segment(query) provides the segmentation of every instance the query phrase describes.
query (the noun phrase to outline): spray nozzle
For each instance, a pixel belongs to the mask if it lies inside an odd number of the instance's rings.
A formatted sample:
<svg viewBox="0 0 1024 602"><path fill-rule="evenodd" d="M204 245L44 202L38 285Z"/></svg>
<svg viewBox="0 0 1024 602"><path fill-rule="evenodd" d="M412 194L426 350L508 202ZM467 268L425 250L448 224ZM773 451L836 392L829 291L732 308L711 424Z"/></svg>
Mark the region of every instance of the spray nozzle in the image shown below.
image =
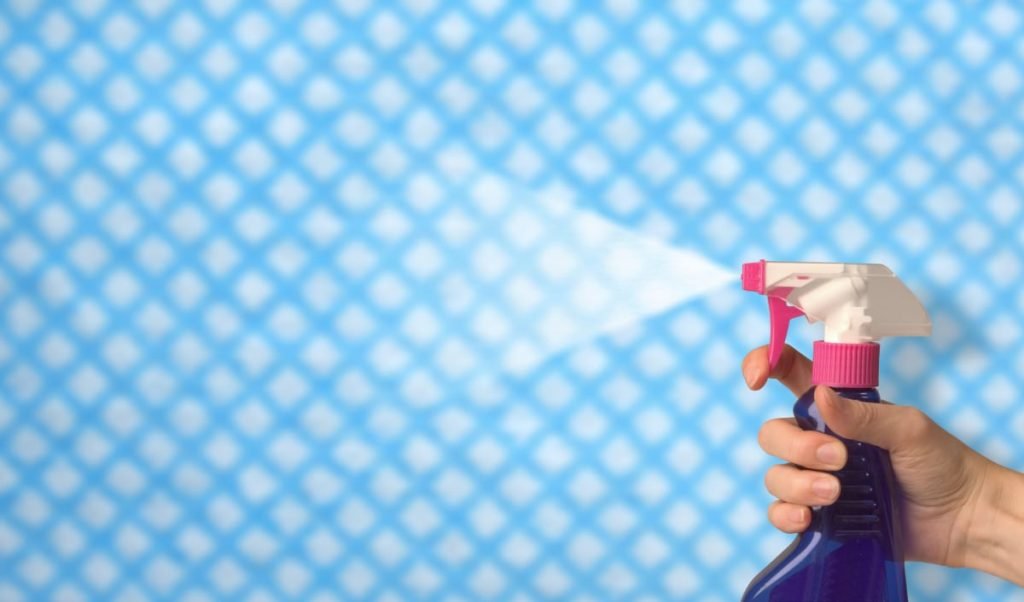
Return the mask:
<svg viewBox="0 0 1024 602"><path fill-rule="evenodd" d="M763 260L742 265L742 284L744 289L767 296L770 318L769 362L772 367L776 365L784 348L789 322L797 316L805 315L809 322L823 321L825 325L824 342L846 344L873 343L885 336L928 336L931 330L930 320L918 299L887 267L879 264L796 262L770 262Z"/></svg>

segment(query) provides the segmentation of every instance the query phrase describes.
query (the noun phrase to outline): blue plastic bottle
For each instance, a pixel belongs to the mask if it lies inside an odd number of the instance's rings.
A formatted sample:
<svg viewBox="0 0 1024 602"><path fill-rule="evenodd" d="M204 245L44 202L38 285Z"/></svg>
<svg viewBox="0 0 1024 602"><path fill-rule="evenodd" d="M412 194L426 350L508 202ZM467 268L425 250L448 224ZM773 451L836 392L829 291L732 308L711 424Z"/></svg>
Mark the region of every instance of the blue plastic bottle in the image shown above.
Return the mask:
<svg viewBox="0 0 1024 602"><path fill-rule="evenodd" d="M748 602L907 602L898 488L887 451L871 445L841 438L849 455L845 466L834 473L841 483L838 500L831 505L813 508L810 526L750 583L741 600ZM885 336L922 336L930 333L931 324L920 302L885 266L870 264L762 262L743 264L743 289L767 296L770 319L769 365L774 367L781 356L790 319L802 315L825 324L825 339L814 342L812 383L832 387L841 396L864 403L878 403L879 339ZM823 421L814 402L814 386L798 399L793 410L799 426L836 436Z"/></svg>
<svg viewBox="0 0 1024 602"><path fill-rule="evenodd" d="M810 601L853 602L907 602L897 487L887 452L872 445L840 438L848 449L848 462L842 470L833 472L840 480L841 494L834 504L813 509L810 525L802 534L750 583L742 598L743 602L806 602ZM794 404L794 414L801 428L833 434L823 422L814 403L814 386ZM841 388L836 390L839 395L867 403L878 403L880 398L876 388Z"/></svg>

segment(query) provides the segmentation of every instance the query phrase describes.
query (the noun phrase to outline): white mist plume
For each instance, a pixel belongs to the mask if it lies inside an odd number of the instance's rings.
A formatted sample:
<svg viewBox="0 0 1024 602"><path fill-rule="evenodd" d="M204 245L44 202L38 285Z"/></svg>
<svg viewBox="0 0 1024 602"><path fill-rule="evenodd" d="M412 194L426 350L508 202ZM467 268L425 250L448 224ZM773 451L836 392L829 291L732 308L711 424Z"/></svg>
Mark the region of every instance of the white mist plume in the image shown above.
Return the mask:
<svg viewBox="0 0 1024 602"><path fill-rule="evenodd" d="M494 353L502 371L522 373L558 352L628 326L737 280L737 275L693 251L673 247L657 239L622 226L594 212L581 209L562 199L545 194L516 199L484 220L483 239L468 260L475 275L473 287L486 289L473 292L475 311L471 312L467 330ZM465 280L447 291L450 295L465 295Z"/></svg>

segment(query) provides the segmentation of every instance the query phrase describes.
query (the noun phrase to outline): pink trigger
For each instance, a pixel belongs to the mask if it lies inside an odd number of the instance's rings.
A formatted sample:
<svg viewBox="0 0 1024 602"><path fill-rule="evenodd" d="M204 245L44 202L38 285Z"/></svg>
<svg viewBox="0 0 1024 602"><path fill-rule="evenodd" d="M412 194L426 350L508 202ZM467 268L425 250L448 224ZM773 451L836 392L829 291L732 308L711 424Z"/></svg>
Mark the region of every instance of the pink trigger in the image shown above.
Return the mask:
<svg viewBox="0 0 1024 602"><path fill-rule="evenodd" d="M784 348L789 324L793 318L804 315L803 311L796 307L788 305L784 299L791 290L780 290L775 293L771 293L767 296L769 308L770 323L769 361L771 370L775 368Z"/></svg>

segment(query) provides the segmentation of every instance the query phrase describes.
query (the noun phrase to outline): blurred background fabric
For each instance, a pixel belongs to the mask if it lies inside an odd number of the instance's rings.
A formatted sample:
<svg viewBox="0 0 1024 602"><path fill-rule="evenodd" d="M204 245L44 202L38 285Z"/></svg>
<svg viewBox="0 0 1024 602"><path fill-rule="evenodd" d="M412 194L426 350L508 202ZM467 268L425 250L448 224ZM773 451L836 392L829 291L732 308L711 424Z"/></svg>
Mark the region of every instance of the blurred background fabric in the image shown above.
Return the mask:
<svg viewBox="0 0 1024 602"><path fill-rule="evenodd" d="M86 0L67 2L7 0L0 7L0 601L149 600L736 600L751 577L791 540L768 525L756 429L766 418L790 413L792 397L776 384L757 394L746 392L737 366L746 351L768 340L765 300L738 290L739 264L756 259L885 262L921 296L935 323L934 337L885 343L881 391L887 399L918 405L962 439L1002 463L1024 468L1022 220L1024 47L1021 8L1012 2L604 2L477 0L203 2ZM553 196L628 231L736 271L737 283L518 364L510 339L541 324L544 293L591 298L571 277L588 267L546 254L536 269L533 233L566 225L521 216ZM1010 584L970 571L909 565L914 600L1024 600ZM799 325L790 339L806 352L821 327Z"/></svg>

